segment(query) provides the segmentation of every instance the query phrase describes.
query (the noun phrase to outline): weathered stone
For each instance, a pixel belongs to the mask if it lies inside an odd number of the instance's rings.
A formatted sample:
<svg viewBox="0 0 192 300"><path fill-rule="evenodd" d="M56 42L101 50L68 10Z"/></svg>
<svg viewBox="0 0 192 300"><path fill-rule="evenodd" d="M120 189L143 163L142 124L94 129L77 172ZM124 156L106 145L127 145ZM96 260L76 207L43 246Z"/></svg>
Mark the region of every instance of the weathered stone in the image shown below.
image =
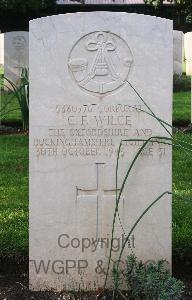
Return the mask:
<svg viewBox="0 0 192 300"><path fill-rule="evenodd" d="M182 75L183 68L184 54L184 35L182 31L178 31L174 30L173 33L173 51L174 69L174 74L181 75Z"/></svg>
<svg viewBox="0 0 192 300"><path fill-rule="evenodd" d="M192 77L192 32L188 32L187 34L186 32L184 39L185 49L185 53L186 69L186 75L191 75Z"/></svg>
<svg viewBox="0 0 192 300"><path fill-rule="evenodd" d="M173 37L172 22L165 19L135 14L104 12L92 12L61 15L38 19L30 22L30 288L36 290L44 290L48 289L63 290L94 289L103 286L108 261L113 219L116 202L116 164L119 144L124 139L120 154L117 187L118 194L130 164L146 139L156 136L167 136L167 132L158 121L143 111L149 111L138 95L139 93L154 113L171 124L172 106L173 49ZM172 188L172 163L170 146L155 142L149 144L142 152L131 171L120 198L119 215L116 219L114 234L114 242L112 256L113 262L118 258L124 238L123 231L127 235L134 223L147 207L159 196ZM166 194L145 216L131 235L122 258L123 263L132 249L137 256L145 262L152 260L165 259L171 265L171 197ZM38 268L40 262L44 264L46 269ZM110 271L108 286L112 283Z"/></svg>
<svg viewBox="0 0 192 300"><path fill-rule="evenodd" d="M17 31L13 32L8 32L4 34L4 71L5 77L16 85L19 85L22 72L23 68L28 68L29 64L29 34L28 32L20 31ZM5 81L5 85L10 87L11 89L11 83L10 85L8 81Z"/></svg>

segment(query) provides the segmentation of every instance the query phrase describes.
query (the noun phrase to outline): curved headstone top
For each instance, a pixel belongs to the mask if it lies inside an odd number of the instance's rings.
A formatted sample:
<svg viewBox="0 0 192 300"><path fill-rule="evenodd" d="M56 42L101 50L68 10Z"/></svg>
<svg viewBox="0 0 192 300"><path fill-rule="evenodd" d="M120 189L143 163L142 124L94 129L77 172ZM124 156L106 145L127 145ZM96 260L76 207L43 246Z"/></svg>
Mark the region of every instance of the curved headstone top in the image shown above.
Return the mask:
<svg viewBox="0 0 192 300"><path fill-rule="evenodd" d="M90 290L101 287L104 283L109 253L112 225L116 199L116 184L115 171L119 144L123 140L120 155L117 193L120 188L129 165L145 140L153 136L163 136L168 134L155 118L144 112L150 109L166 122L171 123L172 107L173 55L173 36L172 21L143 15L113 12L88 12L53 16L30 21L30 287L35 290L44 289ZM123 243L122 228L127 232L144 209L161 194L170 190L172 185L171 172L171 151L170 146L155 142L149 144L143 151L133 170L120 198L119 211L121 222L116 221L115 230L116 243L112 253L113 261L117 259ZM149 260L165 259L171 265L171 198L166 194L143 220L131 237L122 259L123 262L132 248L136 255L145 262ZM113 283L109 273L108 288ZM47 268L45 273L42 267L42 263Z"/></svg>

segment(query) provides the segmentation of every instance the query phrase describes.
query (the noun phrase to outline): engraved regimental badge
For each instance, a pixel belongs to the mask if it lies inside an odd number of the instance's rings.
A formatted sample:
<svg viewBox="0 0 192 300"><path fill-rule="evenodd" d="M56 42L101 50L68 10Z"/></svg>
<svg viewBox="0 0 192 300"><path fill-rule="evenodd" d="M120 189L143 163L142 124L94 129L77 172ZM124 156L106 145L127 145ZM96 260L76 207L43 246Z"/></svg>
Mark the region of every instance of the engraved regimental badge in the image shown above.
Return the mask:
<svg viewBox="0 0 192 300"><path fill-rule="evenodd" d="M12 42L14 47L17 51L24 50L26 46L26 41L25 37L21 36L16 36L13 38L13 42Z"/></svg>
<svg viewBox="0 0 192 300"><path fill-rule="evenodd" d="M125 41L117 35L110 32L101 31L103 32L92 32L79 39L70 52L68 64L72 77L79 86L86 91L98 94L103 94L114 91L125 84L133 62L133 57L130 49Z"/></svg>

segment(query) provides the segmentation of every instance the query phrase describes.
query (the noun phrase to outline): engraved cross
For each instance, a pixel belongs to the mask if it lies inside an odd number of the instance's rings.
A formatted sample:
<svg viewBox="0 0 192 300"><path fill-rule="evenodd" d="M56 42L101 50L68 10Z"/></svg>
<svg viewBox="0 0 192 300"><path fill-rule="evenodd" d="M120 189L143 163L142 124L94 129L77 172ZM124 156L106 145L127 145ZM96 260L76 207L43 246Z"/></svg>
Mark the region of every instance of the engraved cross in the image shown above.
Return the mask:
<svg viewBox="0 0 192 300"><path fill-rule="evenodd" d="M76 187L76 193L77 199L84 196L94 196L96 197L97 205L97 230L96 234L98 237L99 225L99 212L101 204L102 206L102 201L105 196L116 196L116 191L115 187L114 189L110 189L108 190L103 188L104 176L104 163L96 163L96 188L90 189L84 189ZM118 189L117 189L118 192L120 190Z"/></svg>

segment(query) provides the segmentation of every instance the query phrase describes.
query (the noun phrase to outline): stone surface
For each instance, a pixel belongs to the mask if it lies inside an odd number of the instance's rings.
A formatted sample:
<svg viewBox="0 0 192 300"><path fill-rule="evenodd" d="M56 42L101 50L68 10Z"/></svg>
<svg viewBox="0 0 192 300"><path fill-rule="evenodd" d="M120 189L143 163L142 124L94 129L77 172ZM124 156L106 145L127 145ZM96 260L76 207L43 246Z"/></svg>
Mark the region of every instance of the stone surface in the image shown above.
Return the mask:
<svg viewBox="0 0 192 300"><path fill-rule="evenodd" d="M173 70L174 74L181 75L182 75L182 70L184 58L184 35L182 31L178 31L174 30L173 33L173 57L174 65Z"/></svg>
<svg viewBox="0 0 192 300"><path fill-rule="evenodd" d="M4 34L2 33L0 33L0 66L4 66Z"/></svg>
<svg viewBox="0 0 192 300"><path fill-rule="evenodd" d="M18 85L20 81L21 73L23 68L28 68L29 64L29 34L28 32L20 31L16 31L14 32L8 32L4 34L4 71L5 77L15 84ZM6 80L6 85L10 86Z"/></svg>
<svg viewBox="0 0 192 300"><path fill-rule="evenodd" d="M186 68L186 75L192 75L192 32L189 32L185 34L184 39L185 54Z"/></svg>
<svg viewBox="0 0 192 300"><path fill-rule="evenodd" d="M53 16L30 21L30 288L34 290L44 290L48 289L63 290L94 289L103 286L107 267L111 238L112 224L116 200L116 163L119 144L124 139L120 154L117 184L118 193L130 164L145 140L153 136L164 136L168 134L155 119L142 111L147 109L137 93L139 93L158 117L171 124L172 106L173 49L172 22L165 19L135 14L104 12L93 12ZM131 172L120 199L119 212L115 225L112 258L114 262L118 257L122 247L123 233L127 234L134 223L146 208L159 196L172 188L172 160L170 146L154 142L149 144L142 152ZM171 265L171 196L165 195L146 215L131 235L122 258L121 268L127 256L132 251L145 262L149 260L165 259ZM111 274L107 283L110 288L111 282Z"/></svg>

